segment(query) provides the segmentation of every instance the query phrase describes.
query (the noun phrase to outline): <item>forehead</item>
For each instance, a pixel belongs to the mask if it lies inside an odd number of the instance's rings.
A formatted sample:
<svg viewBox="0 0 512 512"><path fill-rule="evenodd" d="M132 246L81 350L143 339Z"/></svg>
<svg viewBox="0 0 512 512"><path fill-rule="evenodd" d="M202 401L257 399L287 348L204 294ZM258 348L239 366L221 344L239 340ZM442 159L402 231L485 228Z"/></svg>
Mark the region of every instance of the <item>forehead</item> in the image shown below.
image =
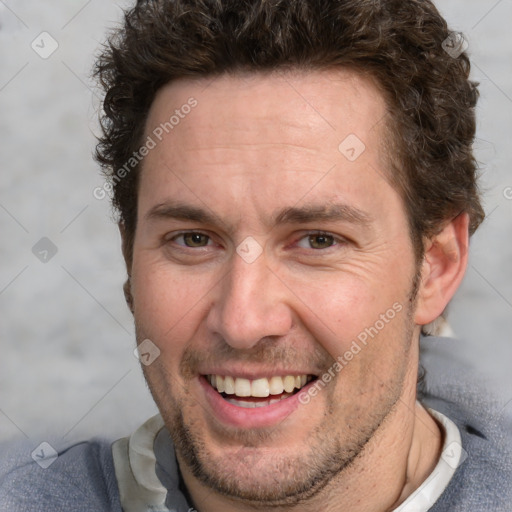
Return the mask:
<svg viewBox="0 0 512 512"><path fill-rule="evenodd" d="M253 132L247 124L248 120L273 120L297 129L284 135L303 136L312 130L326 132L336 141L348 130L358 131L361 137L380 122L387 112L383 96L373 80L352 70L341 68L327 70L305 71L294 70L263 73L224 74L216 77L193 79L180 79L161 88L155 97L149 113L145 129L149 133L160 124L169 121L171 115L189 102L192 97L196 100L199 107L193 110L194 128L211 128L214 123L216 129L212 136L224 129L244 128L240 136L249 136ZM179 131L187 130L188 123L183 123ZM259 137L263 135L259 126L255 126Z"/></svg>
<svg viewBox="0 0 512 512"><path fill-rule="evenodd" d="M336 69L321 71L228 75L190 80L179 80L163 87L156 96L149 113L146 125L146 136L155 140L155 148L150 151L143 164L140 196L142 209L151 207L144 197L152 196L153 204L166 201L171 194L195 200L202 198L215 199L213 194L222 195L234 206L242 195L254 204L264 202L276 203L280 201L290 206L302 195L309 194L314 201L316 193L324 201L336 200L335 195L372 195L373 189L382 188L385 163L383 141L386 113L386 104L382 94L372 81L351 70Z"/></svg>

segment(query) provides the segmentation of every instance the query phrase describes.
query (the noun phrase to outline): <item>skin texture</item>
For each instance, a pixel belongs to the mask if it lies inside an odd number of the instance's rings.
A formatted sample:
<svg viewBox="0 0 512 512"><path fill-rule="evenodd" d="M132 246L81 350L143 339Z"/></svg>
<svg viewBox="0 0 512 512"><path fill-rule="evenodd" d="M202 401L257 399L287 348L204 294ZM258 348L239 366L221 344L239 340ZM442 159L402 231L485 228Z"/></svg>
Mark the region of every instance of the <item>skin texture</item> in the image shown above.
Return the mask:
<svg viewBox="0 0 512 512"><path fill-rule="evenodd" d="M194 507L201 512L263 509L380 511L393 509L417 488L437 463L442 439L438 425L416 401L419 327L440 315L461 281L466 264L467 216L463 214L444 225L437 237L426 242L425 259L417 266L402 201L385 177L387 169L383 139L387 105L375 85L349 70L332 71L221 77L172 83L159 90L146 123L147 136L193 96L198 105L146 155L139 184L138 217L132 260L127 260L138 343L149 338L160 350L160 356L144 370L150 389L174 440L182 473ZM308 404L295 407L286 418L265 426L238 426L223 420L212 407L198 378L203 374L243 375L323 374L351 347L352 341L394 307L399 310L337 374ZM366 145L361 155L352 162L337 148L352 133ZM251 236L263 252L249 264L236 250ZM192 231L204 236L182 235Z"/></svg>

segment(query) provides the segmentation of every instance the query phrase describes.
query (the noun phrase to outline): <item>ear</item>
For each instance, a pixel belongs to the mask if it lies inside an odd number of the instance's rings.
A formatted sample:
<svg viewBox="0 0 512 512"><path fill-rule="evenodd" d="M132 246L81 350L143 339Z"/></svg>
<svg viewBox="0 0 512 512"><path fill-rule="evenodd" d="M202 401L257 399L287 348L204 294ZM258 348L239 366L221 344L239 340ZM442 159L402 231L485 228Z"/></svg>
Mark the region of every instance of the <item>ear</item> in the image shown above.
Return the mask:
<svg viewBox="0 0 512 512"><path fill-rule="evenodd" d="M464 276L467 265L468 257L469 231L469 214L461 213L444 227L439 233L428 240L425 249L425 254L421 270L421 278L415 314L415 324L420 325L426 325L433 321L442 314L458 288Z"/></svg>
<svg viewBox="0 0 512 512"><path fill-rule="evenodd" d="M133 297L131 289L131 269L133 253L133 242L132 237L128 236L124 225L121 221L118 225L121 236L122 244L122 252L125 262L127 270L128 277L123 286L124 295L128 307L133 314L134 312Z"/></svg>
<svg viewBox="0 0 512 512"><path fill-rule="evenodd" d="M123 222L119 222L118 227L120 232L122 244L122 252L124 260L126 265L128 276L132 275L131 274L131 269L133 253L133 236L129 236L125 226Z"/></svg>

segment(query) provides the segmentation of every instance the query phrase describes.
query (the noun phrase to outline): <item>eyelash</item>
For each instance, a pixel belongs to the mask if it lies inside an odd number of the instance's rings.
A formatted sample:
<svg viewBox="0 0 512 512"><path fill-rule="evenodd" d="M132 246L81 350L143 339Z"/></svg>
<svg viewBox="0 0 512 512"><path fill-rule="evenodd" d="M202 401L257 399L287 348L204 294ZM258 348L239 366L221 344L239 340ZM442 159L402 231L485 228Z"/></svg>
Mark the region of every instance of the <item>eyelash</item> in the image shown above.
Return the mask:
<svg viewBox="0 0 512 512"><path fill-rule="evenodd" d="M170 242L175 242L177 238L183 237L186 235L198 235L203 236L208 238L208 243L212 241L213 241L211 236L205 233L198 231L183 231L183 232L176 234L170 238L165 241ZM179 246L186 249L203 249L207 247L209 247L209 245L196 247L196 248L188 246L184 244L176 244Z"/></svg>
<svg viewBox="0 0 512 512"><path fill-rule="evenodd" d="M312 237L319 237L323 236L332 238L333 244L326 248L320 249L316 249L312 247L302 249L318 252L324 252L343 244L347 243L346 239L337 236L331 233L323 231L313 231L306 233L296 240L292 245L296 245L303 240ZM211 246L209 242L213 242L212 236L200 231L183 231L166 240L168 242L176 242L177 239L186 235L199 235L209 238L206 246L191 247L184 244L176 244L180 247L186 250L191 249L204 249Z"/></svg>
<svg viewBox="0 0 512 512"><path fill-rule="evenodd" d="M346 240L331 233L323 231L313 231L308 233L307 233L300 237L294 244L296 244L304 239L308 239L312 237L327 237L332 238L333 244L326 248L322 249L316 249L312 247L306 248L306 250L311 250L316 252L320 252L320 251L324 252L334 248L346 242Z"/></svg>

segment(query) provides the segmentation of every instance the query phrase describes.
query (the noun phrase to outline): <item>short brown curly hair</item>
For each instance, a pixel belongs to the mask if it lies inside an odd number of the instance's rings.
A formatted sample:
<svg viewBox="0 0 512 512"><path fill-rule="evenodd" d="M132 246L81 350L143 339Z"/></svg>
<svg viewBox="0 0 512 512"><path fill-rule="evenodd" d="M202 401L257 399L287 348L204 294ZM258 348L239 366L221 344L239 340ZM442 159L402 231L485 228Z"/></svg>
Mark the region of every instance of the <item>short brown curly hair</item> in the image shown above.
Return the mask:
<svg viewBox="0 0 512 512"><path fill-rule="evenodd" d="M478 96L476 84L469 80L470 62L465 52L457 56L446 51L446 41L451 34L444 19L430 0L143 0L125 14L124 25L112 34L97 61L95 73L106 93L101 117L102 135L96 149L96 155L113 187L113 203L124 229L130 253L136 228L138 167L121 179L113 179L115 174L141 146L147 115L156 93L164 85L179 78L209 77L225 73L264 72L279 69L319 70L336 67L351 68L372 78L385 96L388 108L387 137L391 167L389 180L401 194L408 214L411 234L417 258L423 257L423 239L435 234L446 221L466 211L470 218L470 235L474 232L484 217L477 186L477 168L472 149L475 132L475 107Z"/></svg>

